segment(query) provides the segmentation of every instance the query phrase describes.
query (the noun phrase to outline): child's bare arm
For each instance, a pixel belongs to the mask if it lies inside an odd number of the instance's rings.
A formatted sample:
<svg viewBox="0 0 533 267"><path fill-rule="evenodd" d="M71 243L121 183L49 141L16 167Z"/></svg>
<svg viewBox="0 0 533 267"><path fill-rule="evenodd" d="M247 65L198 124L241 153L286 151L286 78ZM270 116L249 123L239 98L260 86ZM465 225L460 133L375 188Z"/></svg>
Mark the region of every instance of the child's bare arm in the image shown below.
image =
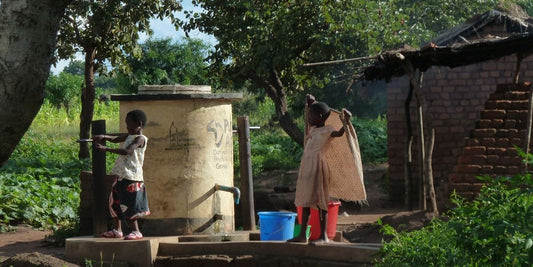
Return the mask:
<svg viewBox="0 0 533 267"><path fill-rule="evenodd" d="M335 131L331 133L331 137L340 137L344 135L345 131L344 127L342 127L337 131ZM342 111L344 115L345 119L349 121L352 115L351 112L345 109L342 110Z"/></svg>
<svg viewBox="0 0 533 267"><path fill-rule="evenodd" d="M306 101L307 107L311 106L313 103L317 102L314 96L310 94L307 94L306 97Z"/></svg>
<svg viewBox="0 0 533 267"><path fill-rule="evenodd" d="M96 142L96 146L99 150L117 154L124 155L132 154L135 149L144 146L144 139L140 137L136 137L136 138L130 145L125 148L110 148L97 143Z"/></svg>
<svg viewBox="0 0 533 267"><path fill-rule="evenodd" d="M129 134L122 134L118 135L96 135L92 137L93 141L97 141L104 140L109 141L115 143L117 143L125 141L128 135Z"/></svg>
<svg viewBox="0 0 533 267"><path fill-rule="evenodd" d="M330 136L333 137L342 137L340 136L344 135L345 129L344 131L344 127L342 127L337 131L332 132Z"/></svg>

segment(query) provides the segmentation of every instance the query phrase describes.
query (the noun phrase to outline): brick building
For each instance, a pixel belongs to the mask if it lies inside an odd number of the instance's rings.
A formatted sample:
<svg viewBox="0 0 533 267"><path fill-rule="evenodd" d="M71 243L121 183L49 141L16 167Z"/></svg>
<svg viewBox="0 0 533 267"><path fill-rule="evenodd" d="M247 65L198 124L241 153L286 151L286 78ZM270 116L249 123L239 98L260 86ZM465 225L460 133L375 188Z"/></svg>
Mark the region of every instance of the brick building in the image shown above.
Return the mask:
<svg viewBox="0 0 533 267"><path fill-rule="evenodd" d="M433 45L415 51L409 50L392 51L383 56L376 64L365 71L365 80L387 79L389 179L392 199L397 203L403 203L405 169L406 123L405 103L409 89L409 80L393 57L399 51L413 62L413 66L423 72L423 81L421 88L429 107L428 111L432 118L431 124L435 130L435 141L433 153L433 174L438 200L442 203L446 201L451 191L455 190L465 196L474 196L481 186L474 176L481 175L512 175L522 171L521 159L517 155L513 145L523 147L526 143L527 117L531 115L528 110L531 86L527 82L533 80L533 20L516 13L512 15L495 10L478 15L432 40ZM416 131L414 133L412 177L416 181L420 179ZM411 101L411 120L414 130L417 123L415 101ZM517 67L517 62L521 62L519 70L519 84L514 84Z"/></svg>

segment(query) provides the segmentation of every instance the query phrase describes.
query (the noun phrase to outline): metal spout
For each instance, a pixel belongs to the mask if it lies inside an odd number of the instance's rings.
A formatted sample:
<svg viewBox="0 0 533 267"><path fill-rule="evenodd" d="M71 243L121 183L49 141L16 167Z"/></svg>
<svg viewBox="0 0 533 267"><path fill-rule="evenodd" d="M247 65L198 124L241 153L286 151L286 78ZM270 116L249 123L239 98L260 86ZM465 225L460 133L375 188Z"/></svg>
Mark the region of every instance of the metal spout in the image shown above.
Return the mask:
<svg viewBox="0 0 533 267"><path fill-rule="evenodd" d="M218 190L229 192L233 193L235 201L235 204L239 205L240 195L241 194L239 188L235 187L222 186L222 185L215 184L215 191Z"/></svg>

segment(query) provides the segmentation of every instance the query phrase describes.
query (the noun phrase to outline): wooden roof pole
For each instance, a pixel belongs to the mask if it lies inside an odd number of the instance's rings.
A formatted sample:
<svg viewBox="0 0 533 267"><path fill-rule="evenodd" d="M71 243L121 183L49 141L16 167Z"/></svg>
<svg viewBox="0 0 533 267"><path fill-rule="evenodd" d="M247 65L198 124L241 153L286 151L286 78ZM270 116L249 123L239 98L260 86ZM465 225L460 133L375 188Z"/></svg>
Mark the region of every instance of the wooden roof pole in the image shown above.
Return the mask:
<svg viewBox="0 0 533 267"><path fill-rule="evenodd" d="M420 151L423 162L422 170L423 169L425 185L425 190L429 195L429 200L431 204L430 210L436 214L438 214L438 208L436 202L436 196L434 186L432 168L432 153L435 136L434 129L429 124L431 120L424 120L423 116L429 117L428 106L424 96L421 91L421 75L418 80L415 76L415 71L410 60L405 58L401 53L397 53L396 58L400 60L400 64L408 76L409 80L413 87L415 95L418 100L418 107L420 116L419 123L419 130L420 134L419 137L421 150ZM429 142L424 143L424 138L423 129L428 128L432 130L429 136ZM426 200L425 196L420 200L425 211L425 204ZM427 150L428 154L425 154Z"/></svg>
<svg viewBox="0 0 533 267"><path fill-rule="evenodd" d="M409 92L404 104L406 125L407 132L406 137L406 141L404 149L406 159L404 163L404 175L405 197L404 195L406 209L413 210L412 197L412 148L413 138L411 122L410 108L410 104L412 99L413 91L413 87L411 83L409 85Z"/></svg>

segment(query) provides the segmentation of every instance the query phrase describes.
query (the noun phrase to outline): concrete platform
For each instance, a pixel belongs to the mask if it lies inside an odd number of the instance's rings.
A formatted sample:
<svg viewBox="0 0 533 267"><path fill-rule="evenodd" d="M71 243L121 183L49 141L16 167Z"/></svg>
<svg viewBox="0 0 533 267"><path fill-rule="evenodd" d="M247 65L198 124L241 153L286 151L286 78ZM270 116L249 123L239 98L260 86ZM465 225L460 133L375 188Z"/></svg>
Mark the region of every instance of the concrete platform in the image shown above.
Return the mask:
<svg viewBox="0 0 533 267"><path fill-rule="evenodd" d="M93 266L97 265L106 266L188 266L196 264L210 262L218 266L278 266L290 261L293 266L322 266L326 264L331 267L336 266L362 266L370 264L376 256L382 244L356 244L340 242L334 242L324 245L313 245L298 243L290 243L283 241L256 241L252 240L259 234L255 231L249 232L244 231L231 234L221 235L205 235L150 237L139 240L131 240L100 238L89 236L69 238L66 240L65 253L68 259L83 266L90 260ZM226 258L221 261L220 255ZM215 259L208 256L216 255Z"/></svg>
<svg viewBox="0 0 533 267"><path fill-rule="evenodd" d="M361 244L339 243L334 242L326 245L313 245L301 243L290 243L283 241L251 241L245 242L207 243L203 242L183 243L161 243L159 247L157 266L188 266L185 264L179 264L186 258L190 264L192 256L203 256L202 260L206 262L209 256L217 256L224 255L228 257L225 264L218 262L216 266L233 266L237 265L252 266L323 266L359 266L370 265L377 256L381 245L379 244ZM246 264L238 264L239 257L248 256ZM288 261L292 264L287 265Z"/></svg>
<svg viewBox="0 0 533 267"><path fill-rule="evenodd" d="M92 266L99 266L102 264L105 266L152 266L157 256L159 245L163 242L167 244L178 243L179 241L178 236L164 237L146 237L140 240L130 240L103 238L98 238L91 236L68 238L65 245L65 256L71 261L79 263L81 266L85 266L87 261L92 261Z"/></svg>

